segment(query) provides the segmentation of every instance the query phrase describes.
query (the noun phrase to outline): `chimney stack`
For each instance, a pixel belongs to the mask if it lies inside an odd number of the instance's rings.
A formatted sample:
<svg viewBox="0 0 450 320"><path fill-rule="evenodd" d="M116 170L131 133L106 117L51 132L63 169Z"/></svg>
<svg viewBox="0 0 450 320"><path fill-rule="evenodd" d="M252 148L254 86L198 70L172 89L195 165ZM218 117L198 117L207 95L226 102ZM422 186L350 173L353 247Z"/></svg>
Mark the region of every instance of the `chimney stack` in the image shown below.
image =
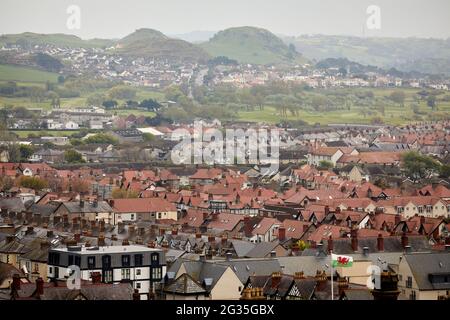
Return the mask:
<svg viewBox="0 0 450 320"><path fill-rule="evenodd" d="M276 288L278 287L281 281L281 276L282 278L281 272L273 272L271 278L271 288L275 289Z"/></svg>
<svg viewBox="0 0 450 320"><path fill-rule="evenodd" d="M16 290L20 290L21 286L21 284L20 275L18 274L14 274L13 277L12 285L12 289Z"/></svg>
<svg viewBox="0 0 450 320"><path fill-rule="evenodd" d="M36 279L36 294L39 295L39 296L44 294L44 282L42 278L40 277Z"/></svg>
<svg viewBox="0 0 450 320"><path fill-rule="evenodd" d="M100 232L105 232L105 222L103 218L100 222Z"/></svg>
<svg viewBox="0 0 450 320"><path fill-rule="evenodd" d="M333 249L333 240L331 234L328 239L328 252L330 253Z"/></svg>
<svg viewBox="0 0 450 320"><path fill-rule="evenodd" d="M78 244L80 242L81 238L81 234L79 233L75 233L74 235L74 239Z"/></svg>
<svg viewBox="0 0 450 320"><path fill-rule="evenodd" d="M408 245L408 235L407 237L406 232L403 232L402 236L401 237L401 243L403 248L406 248Z"/></svg>
<svg viewBox="0 0 450 320"><path fill-rule="evenodd" d="M339 278L338 281L338 286L339 296L341 296L345 290L349 288L349 284L347 280L344 278Z"/></svg>
<svg viewBox="0 0 450 320"><path fill-rule="evenodd" d="M304 272L302 271L298 272L295 272L294 275L294 279L298 280L299 279L305 279Z"/></svg>
<svg viewBox="0 0 450 320"><path fill-rule="evenodd" d="M99 247L105 246L106 245L105 242L105 236L102 234L98 236L98 242L97 242Z"/></svg>
<svg viewBox="0 0 450 320"><path fill-rule="evenodd" d="M285 227L281 226L280 226L278 230L278 237L279 241L283 241L286 240L286 231Z"/></svg>
<svg viewBox="0 0 450 320"><path fill-rule="evenodd" d="M327 283L328 279L326 274L325 271L323 271L317 270L315 278L316 278L317 283L317 287L316 287L318 291L322 291L327 288Z"/></svg>
<svg viewBox="0 0 450 320"><path fill-rule="evenodd" d="M358 249L358 245L357 228L356 230L355 228L351 230L351 243L352 249L355 253Z"/></svg>
<svg viewBox="0 0 450 320"><path fill-rule="evenodd" d="M381 252L384 251L384 239L382 234L380 233L377 238L377 250Z"/></svg>

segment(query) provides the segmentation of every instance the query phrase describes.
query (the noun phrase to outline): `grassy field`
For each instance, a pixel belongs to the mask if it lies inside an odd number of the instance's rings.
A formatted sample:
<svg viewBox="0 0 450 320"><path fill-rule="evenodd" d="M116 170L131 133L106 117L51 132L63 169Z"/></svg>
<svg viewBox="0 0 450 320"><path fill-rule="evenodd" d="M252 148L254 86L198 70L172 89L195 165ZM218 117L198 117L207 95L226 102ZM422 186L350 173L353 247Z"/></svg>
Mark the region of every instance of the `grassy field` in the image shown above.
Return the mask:
<svg viewBox="0 0 450 320"><path fill-rule="evenodd" d="M58 74L56 73L47 72L30 68L18 66L8 65L0 65L0 80L6 81L10 81L31 82L44 83L48 81L51 82L56 82L57 80Z"/></svg>
<svg viewBox="0 0 450 320"><path fill-rule="evenodd" d="M24 131L18 130L10 130L10 133L11 132L18 135L20 139L21 138L27 138L29 134L34 134L38 136L65 136L69 137L79 132L78 130L69 130L71 131L63 130L46 130L42 131L36 130L22 130Z"/></svg>
<svg viewBox="0 0 450 320"><path fill-rule="evenodd" d="M6 106L17 106L29 108L41 108L45 110L51 110L51 100L47 100L40 102L31 101L30 98L22 97L8 97L0 96L0 108ZM61 108L69 108L86 106L86 100L93 92L83 94L79 97L69 98L60 98ZM141 87L143 88L137 88L136 96L134 100L139 101L146 99L154 99L158 101L164 101L164 94L147 88ZM112 111L120 115L127 115L132 114L139 115L143 115L151 117L155 116L155 113L149 111L120 109ZM41 82L17 82L17 86L32 86L45 87L45 83ZM107 89L98 89L95 93L107 95ZM119 106L124 104L127 101L118 99ZM7 81L5 80L0 80L0 84ZM0 78L2 76L0 70Z"/></svg>
<svg viewBox="0 0 450 320"><path fill-rule="evenodd" d="M282 120L303 120L310 124L314 124L318 123L324 125L332 123L349 123L370 124L374 116L364 115L362 106L354 105L349 110L345 109L326 112L319 112L307 110L300 110L298 116L294 116L289 113L287 117L282 117L274 107L266 106L263 111L256 110L254 111L239 111L238 116L239 120L255 122L277 123ZM385 124L396 125L401 125L416 121L415 114L411 107L411 103L417 103L413 96L420 90L414 89L401 89L406 95L405 106L395 105L385 106L385 111L384 115L377 111L375 116L381 118ZM433 111L426 105L426 101L419 101L419 108L420 116L426 118L428 115L445 113L450 116L450 102L446 102L438 101L438 111ZM387 96L396 89L383 88L371 89L375 97L383 97ZM379 105L371 108L376 110Z"/></svg>

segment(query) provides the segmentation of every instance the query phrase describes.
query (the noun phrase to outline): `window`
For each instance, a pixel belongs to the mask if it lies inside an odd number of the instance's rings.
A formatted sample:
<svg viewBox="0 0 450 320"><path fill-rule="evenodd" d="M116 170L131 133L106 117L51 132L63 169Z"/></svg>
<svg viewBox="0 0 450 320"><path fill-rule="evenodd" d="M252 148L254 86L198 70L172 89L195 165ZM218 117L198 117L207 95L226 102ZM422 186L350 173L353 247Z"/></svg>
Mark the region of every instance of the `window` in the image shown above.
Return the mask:
<svg viewBox="0 0 450 320"><path fill-rule="evenodd" d="M151 256L151 264L154 265L159 265L159 254L157 253L152 253Z"/></svg>
<svg viewBox="0 0 450 320"><path fill-rule="evenodd" d="M410 300L416 300L416 291L412 290L414 291L411 291L410 298Z"/></svg>
<svg viewBox="0 0 450 320"><path fill-rule="evenodd" d="M410 276L409 275L406 281L406 287L408 288L412 288L412 277Z"/></svg>
<svg viewBox="0 0 450 320"><path fill-rule="evenodd" d="M151 271L151 278L152 280L157 281L161 280L162 276L162 270L159 266L159 268L152 268Z"/></svg>
<svg viewBox="0 0 450 320"><path fill-rule="evenodd" d="M50 252L49 255L49 264L54 265L59 265L60 256L59 254L54 252Z"/></svg>
<svg viewBox="0 0 450 320"><path fill-rule="evenodd" d="M158 219L161 219L162 217L162 215L159 211L158 213Z"/></svg>
<svg viewBox="0 0 450 320"><path fill-rule="evenodd" d="M113 274L112 270L107 270L103 271L103 282L108 283L114 282L113 281Z"/></svg>
<svg viewBox="0 0 450 320"><path fill-rule="evenodd" d="M80 267L81 265L81 257L79 256L75 256L75 257L74 261L75 265Z"/></svg>
<svg viewBox="0 0 450 320"><path fill-rule="evenodd" d="M87 262L88 260L87 264L88 262L88 269L94 269L95 267L95 256L89 256Z"/></svg>
<svg viewBox="0 0 450 320"><path fill-rule="evenodd" d="M141 275L141 269L136 269L136 275Z"/></svg>
<svg viewBox="0 0 450 320"><path fill-rule="evenodd" d="M111 257L109 255L106 255L102 256L102 267L103 269L107 269L111 268Z"/></svg>
<svg viewBox="0 0 450 320"><path fill-rule="evenodd" d="M53 267L49 267L49 272L50 274L53 273Z"/></svg>
<svg viewBox="0 0 450 320"><path fill-rule="evenodd" d="M68 263L69 267L71 265L73 265L74 260L74 256L70 255L68 257Z"/></svg>
<svg viewBox="0 0 450 320"><path fill-rule="evenodd" d="M143 255L141 254L138 254L134 255L134 262L135 266L142 266L143 264Z"/></svg>
<svg viewBox="0 0 450 320"><path fill-rule="evenodd" d="M423 206L419 206L418 209L418 213L423 213Z"/></svg>
<svg viewBox="0 0 450 320"><path fill-rule="evenodd" d="M137 282L136 285L136 289L141 289L141 283Z"/></svg>
<svg viewBox="0 0 450 320"><path fill-rule="evenodd" d="M122 279L126 279L129 280L130 278L130 269L128 268L123 269L121 271Z"/></svg>
<svg viewBox="0 0 450 320"><path fill-rule="evenodd" d="M122 255L122 266L129 267L130 265L130 255Z"/></svg>
<svg viewBox="0 0 450 320"><path fill-rule="evenodd" d="M129 220L134 220L134 214L131 214L131 219Z"/></svg>

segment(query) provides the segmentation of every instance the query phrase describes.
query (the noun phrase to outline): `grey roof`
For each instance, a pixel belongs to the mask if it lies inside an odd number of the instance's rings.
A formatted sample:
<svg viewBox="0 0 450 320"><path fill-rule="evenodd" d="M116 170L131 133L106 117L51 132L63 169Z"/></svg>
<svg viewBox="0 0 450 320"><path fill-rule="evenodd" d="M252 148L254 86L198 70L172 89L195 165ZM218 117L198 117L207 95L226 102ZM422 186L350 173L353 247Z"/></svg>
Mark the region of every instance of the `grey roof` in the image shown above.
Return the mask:
<svg viewBox="0 0 450 320"><path fill-rule="evenodd" d="M253 258L262 258L267 256L279 245L279 241L275 241L271 242L263 242L257 243L255 247L249 251L246 255L246 257Z"/></svg>
<svg viewBox="0 0 450 320"><path fill-rule="evenodd" d="M30 206L28 210L32 212L34 214L40 214L42 218L43 217L47 217L51 215L57 208L57 206L49 204L34 204Z"/></svg>
<svg viewBox="0 0 450 320"><path fill-rule="evenodd" d="M0 199L0 208L3 209L8 209L9 211L16 212L22 212L26 210L24 204L20 198L6 198L4 199Z"/></svg>
<svg viewBox="0 0 450 320"><path fill-rule="evenodd" d="M279 262L281 267L284 274L288 274L293 275L297 272L304 272L304 276L315 276L318 269L319 270L324 270L330 276L330 268L325 266L330 264L330 258L325 256L326 257L306 256L292 256L290 257L278 257Z"/></svg>
<svg viewBox="0 0 450 320"><path fill-rule="evenodd" d="M84 203L83 207L80 206L80 202L78 201L75 201L71 202L66 202L62 204L67 208L67 210L71 213L81 213L102 212L112 212L113 210L110 206L106 201L99 201L96 206L92 203L88 202L84 202Z"/></svg>
<svg viewBox="0 0 450 320"><path fill-rule="evenodd" d="M408 244L411 248L412 252L419 252L430 251L431 247L426 236L414 236L408 235ZM404 248L402 245L401 236L389 236L384 238L384 252L404 252ZM354 253L351 244L351 238L333 239L333 252L340 254L350 254ZM358 238L358 252L362 252L364 247L369 248L369 253L378 252L377 247L377 237L369 237L365 238ZM328 244L326 240L323 245L325 251L327 252Z"/></svg>
<svg viewBox="0 0 450 320"><path fill-rule="evenodd" d="M233 239L229 241L231 242L231 244L235 251L237 256L240 257L245 257L248 252L252 250L255 246L255 244L251 242L243 240Z"/></svg>
<svg viewBox="0 0 450 320"><path fill-rule="evenodd" d="M430 280L430 274L439 275L443 275L450 276L450 253L443 251L445 252L433 253L420 253L406 254L404 257L409 266L418 286L420 290L450 290L450 282L444 282L432 283Z"/></svg>
<svg viewBox="0 0 450 320"><path fill-rule="evenodd" d="M349 289L344 291L345 296L347 300L373 300L374 298L369 289Z"/></svg>
<svg viewBox="0 0 450 320"><path fill-rule="evenodd" d="M185 273L180 276L172 283L167 286L164 290L166 292L184 295L206 293L206 291L201 285L201 284L196 281L188 274Z"/></svg>
<svg viewBox="0 0 450 320"><path fill-rule="evenodd" d="M280 262L276 259L272 258L273 259L235 259L220 261L216 261L215 263L226 266L230 266L231 268L236 274L241 282L245 283L250 276L255 276L271 274L274 272L281 272Z"/></svg>
<svg viewBox="0 0 450 320"><path fill-rule="evenodd" d="M133 289L130 283L122 283L118 284L95 284L84 286L82 285L79 290L72 290L65 287L56 287L44 288L44 294L40 296L40 300L70 300L77 299L78 296L81 295L88 300L132 300Z"/></svg>
<svg viewBox="0 0 450 320"><path fill-rule="evenodd" d="M181 267L184 266L186 273L190 275L194 280L202 284L206 278L212 279L212 283L211 288L213 288L217 282L221 277L228 267L228 266L221 265L209 262L187 260L182 258L176 260L174 264L166 272L173 272L177 273Z"/></svg>

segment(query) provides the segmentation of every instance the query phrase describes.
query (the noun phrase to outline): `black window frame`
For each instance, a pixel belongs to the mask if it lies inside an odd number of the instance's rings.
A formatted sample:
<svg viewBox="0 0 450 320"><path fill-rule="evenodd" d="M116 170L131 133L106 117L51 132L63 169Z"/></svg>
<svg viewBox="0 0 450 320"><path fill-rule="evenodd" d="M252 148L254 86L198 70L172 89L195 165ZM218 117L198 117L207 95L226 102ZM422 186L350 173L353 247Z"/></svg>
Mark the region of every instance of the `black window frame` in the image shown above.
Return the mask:
<svg viewBox="0 0 450 320"><path fill-rule="evenodd" d="M102 269L111 269L111 256L109 255L103 255L102 258Z"/></svg>
<svg viewBox="0 0 450 320"><path fill-rule="evenodd" d="M137 267L143 266L143 254L135 254L134 257L134 265Z"/></svg>
<svg viewBox="0 0 450 320"><path fill-rule="evenodd" d="M88 269L95 269L96 261L96 257L94 256L88 256L87 259L87 263ZM92 260L92 261L89 260L93 259Z"/></svg>
<svg viewBox="0 0 450 320"><path fill-rule="evenodd" d="M131 265L131 256L129 255L122 255L121 258L122 266L125 267L130 267Z"/></svg>
<svg viewBox="0 0 450 320"><path fill-rule="evenodd" d="M155 252L151 254L151 265L154 266L159 266L159 254Z"/></svg>

